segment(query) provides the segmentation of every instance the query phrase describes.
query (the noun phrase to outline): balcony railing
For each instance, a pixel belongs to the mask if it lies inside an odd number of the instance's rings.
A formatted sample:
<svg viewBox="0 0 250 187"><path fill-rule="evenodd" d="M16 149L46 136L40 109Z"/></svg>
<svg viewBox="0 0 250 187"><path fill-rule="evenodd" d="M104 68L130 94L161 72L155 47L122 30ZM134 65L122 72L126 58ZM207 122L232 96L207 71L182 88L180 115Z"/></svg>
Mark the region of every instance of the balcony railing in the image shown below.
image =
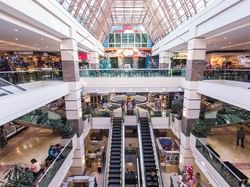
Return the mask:
<svg viewBox="0 0 250 187"><path fill-rule="evenodd" d="M38 187L42 187L49 186L49 185L53 179L53 178L59 170L62 165L67 158L68 156L71 152L73 148L73 145L72 140L71 138L67 144L66 144L61 152L56 158L43 175L39 180L37 186Z"/></svg>
<svg viewBox="0 0 250 187"><path fill-rule="evenodd" d="M185 74L185 70L183 69L139 69L96 69L98 70L92 69L83 69L85 70L80 70L80 76L83 77L173 77L184 76Z"/></svg>
<svg viewBox="0 0 250 187"><path fill-rule="evenodd" d="M205 70L204 73L204 79L207 80L231 80L235 81L250 82L250 69L221 69L219 70Z"/></svg>
<svg viewBox="0 0 250 187"><path fill-rule="evenodd" d="M197 149L205 158L213 167L224 179L227 183L234 187L240 187L243 182L244 184L244 181L243 181L220 159L216 153L199 139L197 137L196 142L196 147Z"/></svg>
<svg viewBox="0 0 250 187"><path fill-rule="evenodd" d="M37 71L6 71L0 72L0 78L5 79L5 80L14 84L28 83L29 82L35 81L54 80L62 80L62 71L56 70L43 70L39 71L35 70Z"/></svg>
<svg viewBox="0 0 250 187"><path fill-rule="evenodd" d="M81 69L80 72L80 76L83 77L97 78L98 77L111 77L109 78L116 77L184 77L186 69ZM56 70L43 70L39 71L8 71L0 72L0 77L14 84L18 84L25 83L33 81L56 80L62 80L62 71ZM204 70L204 80L232 80L237 81L250 82L250 69L224 69L216 70Z"/></svg>

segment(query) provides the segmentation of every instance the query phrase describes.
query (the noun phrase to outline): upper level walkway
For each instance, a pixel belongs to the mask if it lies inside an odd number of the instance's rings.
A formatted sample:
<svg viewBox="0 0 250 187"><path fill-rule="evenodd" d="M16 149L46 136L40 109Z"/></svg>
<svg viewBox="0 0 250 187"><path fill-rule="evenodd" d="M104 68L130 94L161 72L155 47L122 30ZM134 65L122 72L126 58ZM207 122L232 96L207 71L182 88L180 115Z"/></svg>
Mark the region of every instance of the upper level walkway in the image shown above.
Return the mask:
<svg viewBox="0 0 250 187"><path fill-rule="evenodd" d="M45 105L51 102L68 94L69 92L69 88L68 83L67 83L60 81L35 81L37 82L32 82L24 84L20 84L22 88L25 88L25 91L10 94L6 95L2 95L0 98L0 125L2 125L32 111Z"/></svg>
<svg viewBox="0 0 250 187"><path fill-rule="evenodd" d="M176 92L182 92L185 84L184 83L185 70L167 69L110 69L106 70L102 69L94 70L85 69L80 71L80 75L83 93L100 93L123 92L155 92L159 93ZM1 90L0 97L0 104L1 108L0 113L0 125L17 118L50 102L66 95L69 93L69 87L68 83L62 81L62 72L52 70L54 71L34 71L12 72L0 72L0 77L10 82L19 85L27 91L21 91L15 92L7 86L3 87L5 91ZM205 70L204 75L204 81L198 82L197 87L198 93L211 97L247 110L250 110L250 83L250 70ZM12 93L5 93L7 89Z"/></svg>

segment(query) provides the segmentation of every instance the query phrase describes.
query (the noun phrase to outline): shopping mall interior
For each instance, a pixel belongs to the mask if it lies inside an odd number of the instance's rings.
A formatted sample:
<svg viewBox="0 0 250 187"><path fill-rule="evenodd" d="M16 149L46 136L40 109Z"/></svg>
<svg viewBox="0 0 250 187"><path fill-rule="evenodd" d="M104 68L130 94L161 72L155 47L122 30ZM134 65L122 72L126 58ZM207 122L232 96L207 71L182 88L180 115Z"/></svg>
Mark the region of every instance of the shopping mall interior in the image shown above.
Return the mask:
<svg viewBox="0 0 250 187"><path fill-rule="evenodd" d="M250 187L250 80L250 0L21 0L0 0L0 186L7 187L185 187Z"/></svg>

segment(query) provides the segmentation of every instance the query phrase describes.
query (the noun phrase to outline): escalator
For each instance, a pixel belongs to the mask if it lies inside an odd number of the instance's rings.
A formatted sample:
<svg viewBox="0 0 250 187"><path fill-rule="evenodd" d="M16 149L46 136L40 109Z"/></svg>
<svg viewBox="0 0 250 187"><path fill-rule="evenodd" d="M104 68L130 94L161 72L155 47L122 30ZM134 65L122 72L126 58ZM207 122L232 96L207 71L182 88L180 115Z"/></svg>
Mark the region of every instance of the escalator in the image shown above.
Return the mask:
<svg viewBox="0 0 250 187"><path fill-rule="evenodd" d="M124 186L124 173L123 169L124 155L123 151L124 149L124 129L122 125L123 119L122 117L113 117L112 120L112 127L111 131L112 131L111 135L110 150L110 155L109 159L107 185L109 187L115 187Z"/></svg>
<svg viewBox="0 0 250 187"><path fill-rule="evenodd" d="M19 86L7 81L4 79L0 78L0 96L1 96L17 93L21 92L26 91L25 89ZM1 92L2 93L4 94L2 95Z"/></svg>
<svg viewBox="0 0 250 187"><path fill-rule="evenodd" d="M162 186L161 178L160 174L159 167L158 159L155 147L155 143L152 139L153 134L150 125L148 118L149 117L139 117L138 134L139 136L140 152L142 160L141 161L141 168L143 177L142 178L143 182L143 186L150 187L157 187Z"/></svg>

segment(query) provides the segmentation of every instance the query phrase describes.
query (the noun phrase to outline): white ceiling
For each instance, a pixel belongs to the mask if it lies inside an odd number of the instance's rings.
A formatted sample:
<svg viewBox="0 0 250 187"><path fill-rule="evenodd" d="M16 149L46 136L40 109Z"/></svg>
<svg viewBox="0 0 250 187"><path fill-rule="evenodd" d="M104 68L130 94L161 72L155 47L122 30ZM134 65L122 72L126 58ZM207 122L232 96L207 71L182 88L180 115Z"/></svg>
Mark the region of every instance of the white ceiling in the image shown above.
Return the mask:
<svg viewBox="0 0 250 187"><path fill-rule="evenodd" d="M43 51L47 52L54 51L60 51L60 41L52 38L47 37L17 25L10 23L0 19L0 51ZM219 32L213 33L207 38L207 51L219 51L242 50L250 50L250 23L241 26L235 27L230 27L233 29L225 28ZM181 46L175 47L174 51L187 51L187 42Z"/></svg>
<svg viewBox="0 0 250 187"><path fill-rule="evenodd" d="M221 50L225 51L234 50L250 50L250 25L245 26L236 30L231 31L210 37L207 40L207 45L208 51L214 51Z"/></svg>
<svg viewBox="0 0 250 187"><path fill-rule="evenodd" d="M214 33L210 33L210 36L206 37L205 36L207 43L207 52L212 51L225 51L225 52L234 50L238 50L249 51L250 49L250 22L247 24L242 24L241 26L237 25L231 25L231 29L228 28L224 28L219 31L215 31ZM172 49L174 51L187 51L187 42L183 44Z"/></svg>
<svg viewBox="0 0 250 187"><path fill-rule="evenodd" d="M49 38L37 33L24 28L6 21L0 19L0 26L1 24L0 31L0 51L52 51L59 51L60 46L58 41Z"/></svg>

